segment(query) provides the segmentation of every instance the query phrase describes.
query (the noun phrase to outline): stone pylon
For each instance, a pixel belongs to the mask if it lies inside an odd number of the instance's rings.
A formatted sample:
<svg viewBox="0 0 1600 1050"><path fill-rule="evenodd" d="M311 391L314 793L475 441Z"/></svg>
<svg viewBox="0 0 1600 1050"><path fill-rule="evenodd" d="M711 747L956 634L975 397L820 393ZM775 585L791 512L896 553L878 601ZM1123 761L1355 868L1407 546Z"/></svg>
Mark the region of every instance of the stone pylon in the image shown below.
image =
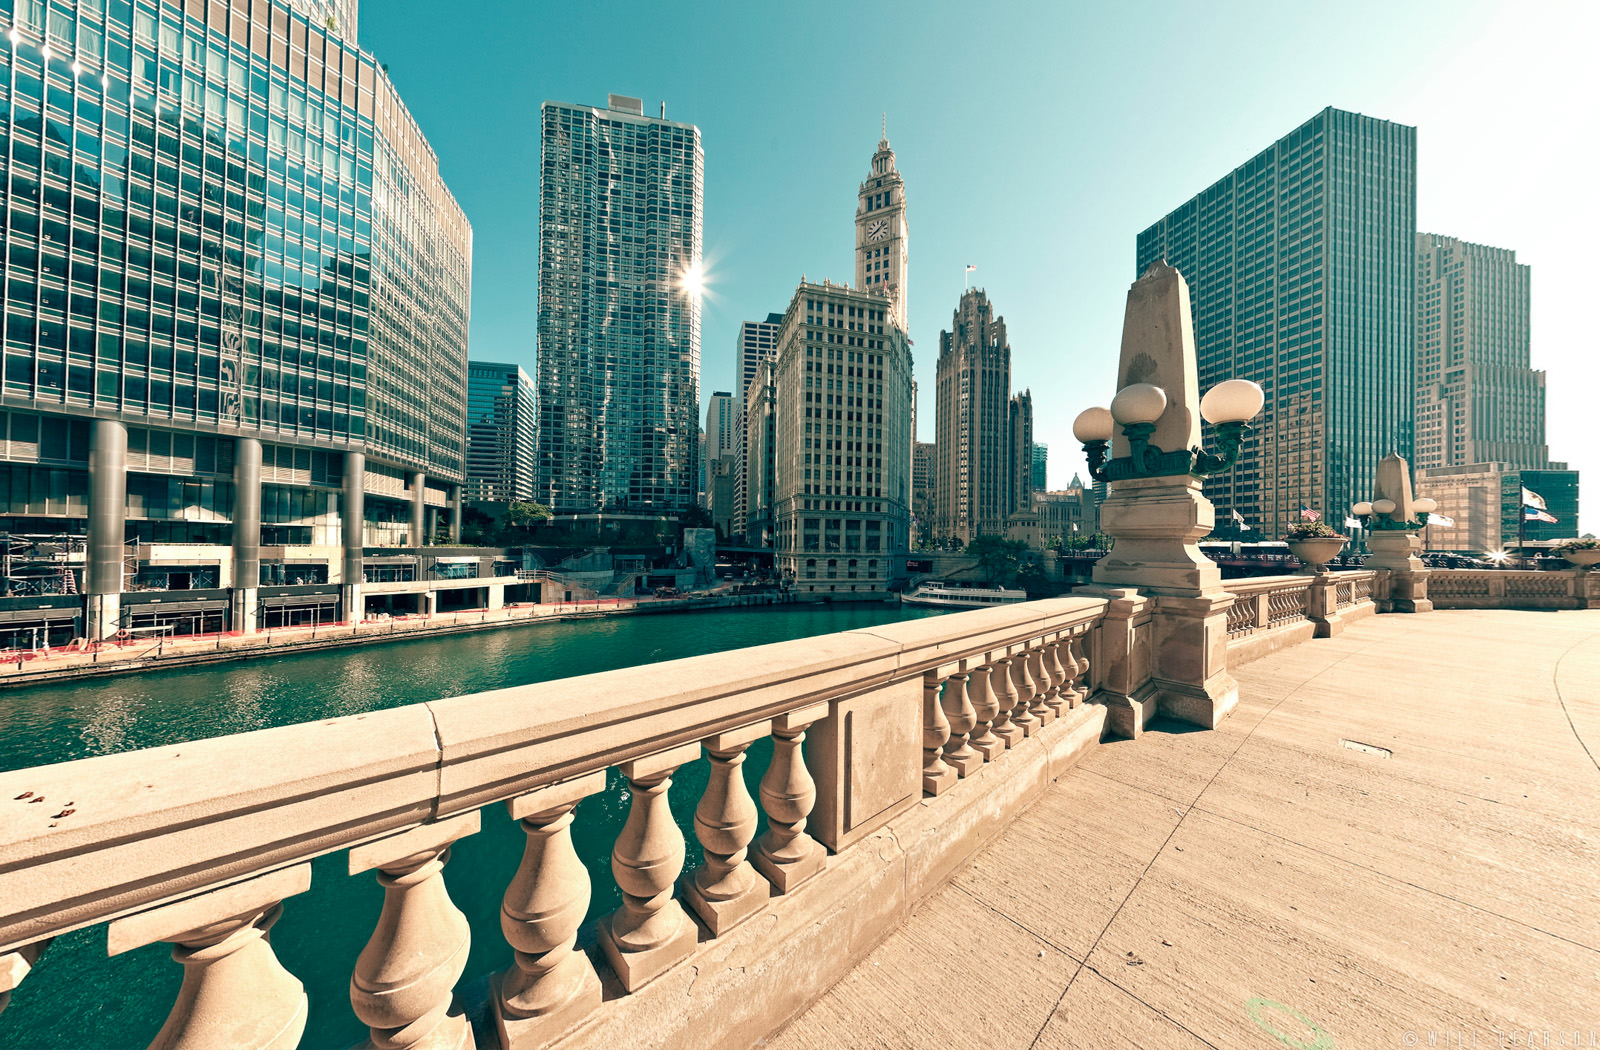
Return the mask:
<svg viewBox="0 0 1600 1050"><path fill-rule="evenodd" d="M1387 584L1378 588L1375 601L1380 612L1426 612L1434 608L1427 596L1428 570L1418 556L1423 544L1418 531L1376 527L1369 532L1367 542L1372 553L1366 567L1385 573ZM1406 522L1416 520L1410 467L1406 460L1397 453L1392 453L1379 462L1374 488L1374 500L1388 499L1394 502L1396 508L1387 515L1374 515L1380 521L1386 518L1394 522Z"/></svg>
<svg viewBox="0 0 1600 1050"><path fill-rule="evenodd" d="M1111 597L1117 623L1104 632L1103 663L1117 672L1101 684L1099 701L1108 704L1113 732L1135 737L1155 714L1214 728L1237 704L1238 688L1226 666L1226 612L1235 599L1223 586L1219 568L1199 551L1198 541L1212 530L1216 515L1196 476L1185 474L1115 480L1101 509L1101 529L1115 538L1113 550L1095 565L1092 584L1078 592ZM1155 384L1166 391L1167 404L1150 442L1168 453L1198 447L1201 441L1197 368L1188 286L1178 270L1158 261L1133 284L1128 295L1118 375L1118 389L1137 383ZM1119 431L1111 444L1113 458L1129 456L1129 442Z"/></svg>

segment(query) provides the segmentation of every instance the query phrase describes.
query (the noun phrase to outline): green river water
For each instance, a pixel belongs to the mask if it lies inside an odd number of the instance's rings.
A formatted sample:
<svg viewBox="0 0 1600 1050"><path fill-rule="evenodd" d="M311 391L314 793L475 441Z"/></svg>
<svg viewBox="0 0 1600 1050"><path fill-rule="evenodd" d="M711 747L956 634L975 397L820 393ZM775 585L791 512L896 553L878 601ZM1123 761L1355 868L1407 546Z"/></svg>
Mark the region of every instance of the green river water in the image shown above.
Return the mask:
<svg viewBox="0 0 1600 1050"><path fill-rule="evenodd" d="M623 617L543 625L186 669L0 691L0 769L9 770L361 712L622 667L846 630L930 614L928 610L874 603L854 605L785 606ZM159 943L108 960L103 925L57 938L0 1017L0 1046L12 1050L102 1050L145 1047L161 1026L181 983L181 969ZM311 891L289 900L271 938L281 962L306 985L311 1007L303 1048L349 1047L367 1034L349 1006L348 983L355 960L374 927L383 894L371 873L349 877L343 851L314 860ZM445 875L451 896L472 924L472 948L463 980L467 982L510 964L510 951L499 930L500 899L520 860L525 837L499 804L482 809L483 831L454 845ZM610 849L627 813L619 777L613 769L610 789L579 804L573 829L577 849L592 874L591 921L615 908L619 901L609 868ZM668 795L688 843L687 872L700 862L690 822L708 771L704 759L680 770ZM770 756L770 741L752 747L744 771L753 795Z"/></svg>

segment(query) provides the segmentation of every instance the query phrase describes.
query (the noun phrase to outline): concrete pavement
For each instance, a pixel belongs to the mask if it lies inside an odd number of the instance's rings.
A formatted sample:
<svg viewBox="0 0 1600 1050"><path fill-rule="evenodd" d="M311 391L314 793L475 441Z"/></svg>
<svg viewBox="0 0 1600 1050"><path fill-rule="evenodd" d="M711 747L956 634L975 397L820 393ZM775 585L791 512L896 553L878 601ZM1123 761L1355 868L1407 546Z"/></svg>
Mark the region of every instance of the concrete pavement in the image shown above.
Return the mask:
<svg viewBox="0 0 1600 1050"><path fill-rule="evenodd" d="M1337 638L1301 644L1238 669L1242 703L1218 731L1205 732L1160 722L1142 740L1108 743L1088 756L822 999L764 1045L782 1048L1318 1048L1600 1046L1600 612L1480 611L1383 616L1359 622Z"/></svg>

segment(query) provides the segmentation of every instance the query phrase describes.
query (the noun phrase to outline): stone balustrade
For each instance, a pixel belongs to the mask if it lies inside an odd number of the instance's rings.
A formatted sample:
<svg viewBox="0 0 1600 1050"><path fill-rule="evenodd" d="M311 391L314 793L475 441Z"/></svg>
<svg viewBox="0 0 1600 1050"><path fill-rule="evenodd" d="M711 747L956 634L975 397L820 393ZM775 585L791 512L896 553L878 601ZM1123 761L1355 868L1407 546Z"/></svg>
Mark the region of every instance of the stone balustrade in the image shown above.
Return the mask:
<svg viewBox="0 0 1600 1050"><path fill-rule="evenodd" d="M286 909L314 905L310 860L343 850L350 875L376 879L384 901L367 945L350 963L349 1003L377 1048L471 1047L473 1036L457 993L468 957L469 924L445 888L451 845L478 832L482 807L503 803L526 837L519 865L506 873L500 915L505 964L488 982L487 1014L506 1050L549 1045L618 1045L637 1024L683 1024L697 1046L751 1041L820 994L1083 751L1101 739L1105 708L1084 701L1100 683L1094 660L1107 603L1097 598L1064 598L901 623L333 719L0 774L3 795L41 797L0 830L0 1003L27 992L23 980L51 937L104 923L109 954L166 941L185 976L155 1047L295 1047L306 1025L308 992L274 955L268 931ZM597 923L595 944L579 943L593 888L571 838L579 801L607 790L608 769L626 779L629 808L610 863L622 905ZM668 790L677 771L707 755L711 769L691 822L704 862L685 872L687 813L674 813ZM701 1006L687 1010L650 999L692 961ZM770 736L772 755L753 798L742 770L752 744ZM768 825L758 840L758 805Z"/></svg>
<svg viewBox="0 0 1600 1050"><path fill-rule="evenodd" d="M1437 609L1501 608L1550 610L1600 608L1600 571L1588 570L1529 571L1482 569L1431 569L1429 573L1429 596Z"/></svg>
<svg viewBox="0 0 1600 1050"><path fill-rule="evenodd" d="M1236 666L1312 637L1326 637L1338 633L1345 621L1377 612L1372 598L1380 573L1372 570L1263 577L1231 581L1226 585L1236 599L1227 612L1228 660Z"/></svg>

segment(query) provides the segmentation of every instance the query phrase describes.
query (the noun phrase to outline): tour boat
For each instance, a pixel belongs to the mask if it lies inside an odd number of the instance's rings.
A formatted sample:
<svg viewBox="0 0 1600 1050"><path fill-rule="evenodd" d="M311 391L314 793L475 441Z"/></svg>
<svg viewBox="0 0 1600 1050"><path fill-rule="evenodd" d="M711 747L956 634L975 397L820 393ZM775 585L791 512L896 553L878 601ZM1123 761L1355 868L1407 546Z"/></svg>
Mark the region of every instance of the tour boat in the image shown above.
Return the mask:
<svg viewBox="0 0 1600 1050"><path fill-rule="evenodd" d="M1025 601L1027 596L1024 590L963 584L943 581L924 581L915 590L901 596L902 603L940 607L965 608L979 608Z"/></svg>

